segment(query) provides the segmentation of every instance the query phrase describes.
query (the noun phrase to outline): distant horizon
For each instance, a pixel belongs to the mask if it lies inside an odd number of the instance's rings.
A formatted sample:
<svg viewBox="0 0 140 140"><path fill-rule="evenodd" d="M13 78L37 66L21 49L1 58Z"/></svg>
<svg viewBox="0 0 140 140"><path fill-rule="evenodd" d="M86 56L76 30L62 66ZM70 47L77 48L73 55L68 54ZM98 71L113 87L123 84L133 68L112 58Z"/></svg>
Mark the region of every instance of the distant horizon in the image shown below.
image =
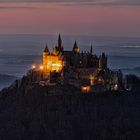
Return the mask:
<svg viewBox="0 0 140 140"><path fill-rule="evenodd" d="M71 36L75 37L73 36L77 37L75 36L80 37L85 37L83 36L88 37L99 37L114 38L140 38L140 36L107 36L103 35L105 36L101 35L96 36L98 35L86 35L82 34L84 35L80 34L62 34L60 33L62 37L64 36L68 36L73 37ZM10 35L10 36L14 35L12 36L17 35L17 36L20 35L18 36L22 35L26 35L39 36L43 35L43 36L47 35L45 36L58 36L59 32L58 34L44 34L46 33L42 34L38 34L26 33L13 33L1 34L0 32L0 36L7 36Z"/></svg>

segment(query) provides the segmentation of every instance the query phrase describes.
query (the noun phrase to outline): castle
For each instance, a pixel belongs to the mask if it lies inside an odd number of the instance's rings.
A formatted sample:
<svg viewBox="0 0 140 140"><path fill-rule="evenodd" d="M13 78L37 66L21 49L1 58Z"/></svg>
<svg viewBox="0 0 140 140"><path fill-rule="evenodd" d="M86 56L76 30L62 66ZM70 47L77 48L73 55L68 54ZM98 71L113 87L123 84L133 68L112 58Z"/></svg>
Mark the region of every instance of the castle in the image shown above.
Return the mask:
<svg viewBox="0 0 140 140"><path fill-rule="evenodd" d="M99 58L92 52L93 50L92 45L89 52L85 52L84 54L83 50L80 54L80 48L78 46L76 40L75 42L72 51L65 51L62 45L62 42L60 34L59 33L58 41L57 45L55 47L52 52L50 52L48 47L47 44L43 53L43 68L45 72L49 73L54 71L59 72L63 69L64 65L65 67L82 68L96 68L102 70L107 68L107 57L103 52L102 54Z"/></svg>
<svg viewBox="0 0 140 140"><path fill-rule="evenodd" d="M34 79L33 81L37 81L40 82L44 81L45 84L49 83L53 83L57 84L66 85L66 84L74 86L81 89L84 92L98 91L96 92L111 90L118 90L121 88L122 80L122 74L120 70L118 71L114 71L110 70L107 66L107 57L104 52L99 57L95 54L93 54L93 49L92 44L89 52L85 52L81 51L76 41L75 42L72 50L70 51L65 50L62 44L62 40L60 35L59 33L57 45L54 47L52 52L50 52L48 47L46 44L43 54L43 59L42 66L40 71L36 71L34 67L32 71L32 72ZM37 72L37 74L33 74L33 73Z"/></svg>

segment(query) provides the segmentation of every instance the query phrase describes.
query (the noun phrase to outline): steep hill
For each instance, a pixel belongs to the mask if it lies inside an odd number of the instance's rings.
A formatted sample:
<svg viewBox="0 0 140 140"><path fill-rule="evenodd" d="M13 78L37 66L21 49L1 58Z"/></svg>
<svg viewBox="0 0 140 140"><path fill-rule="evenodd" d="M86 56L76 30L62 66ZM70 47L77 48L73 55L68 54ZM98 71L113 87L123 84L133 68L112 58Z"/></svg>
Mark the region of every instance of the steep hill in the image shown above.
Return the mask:
<svg viewBox="0 0 140 140"><path fill-rule="evenodd" d="M0 102L0 140L16 139L17 140L42 140L46 139L51 140L82 140L105 139L112 139L123 140L128 139L132 140L136 139L140 139L140 100L140 96L139 92L131 93L126 92L118 93L117 92L97 94L82 94L77 90L72 87L66 87L56 86L54 90L59 91L55 94L51 94L48 92L52 89L46 87L42 87L37 85L27 85L25 81L24 84L20 87L13 86L8 89L4 89L1 93Z"/></svg>

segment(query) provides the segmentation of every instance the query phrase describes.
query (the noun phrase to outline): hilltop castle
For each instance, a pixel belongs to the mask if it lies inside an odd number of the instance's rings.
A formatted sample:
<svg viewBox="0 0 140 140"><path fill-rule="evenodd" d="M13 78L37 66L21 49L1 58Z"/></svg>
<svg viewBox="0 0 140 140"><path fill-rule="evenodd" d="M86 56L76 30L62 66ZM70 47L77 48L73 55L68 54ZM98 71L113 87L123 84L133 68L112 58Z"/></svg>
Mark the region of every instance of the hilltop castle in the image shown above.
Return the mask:
<svg viewBox="0 0 140 140"><path fill-rule="evenodd" d="M43 67L45 72L49 72L49 73L54 71L59 72L63 69L63 67L83 68L94 68L102 70L103 69L107 69L107 57L104 52L99 58L94 54L93 55L93 50L92 45L89 52L80 52L80 48L78 46L76 40L75 42L72 51L68 51L64 50L64 47L62 46L62 42L60 34L59 33L58 41L57 45L54 48L52 52L50 52L48 47L47 44L43 53Z"/></svg>
<svg viewBox="0 0 140 140"><path fill-rule="evenodd" d="M76 41L75 42L72 50L70 51L65 50L62 44L62 40L60 35L59 33L57 45L54 47L52 52L50 52L48 47L46 44L43 54L43 60L41 69L39 71L35 70L35 66L33 69L30 74L32 73L32 81L36 82L36 81L40 82L40 81L44 83L44 85L51 83L59 84L64 85L71 85L78 88L82 89L83 92L98 91L96 92L111 90L119 90L121 87L122 79L122 75L121 71L114 71L110 70L107 66L107 57L104 52L103 54L98 57L95 53L94 55L93 50L92 44L89 52L85 52L81 51Z"/></svg>

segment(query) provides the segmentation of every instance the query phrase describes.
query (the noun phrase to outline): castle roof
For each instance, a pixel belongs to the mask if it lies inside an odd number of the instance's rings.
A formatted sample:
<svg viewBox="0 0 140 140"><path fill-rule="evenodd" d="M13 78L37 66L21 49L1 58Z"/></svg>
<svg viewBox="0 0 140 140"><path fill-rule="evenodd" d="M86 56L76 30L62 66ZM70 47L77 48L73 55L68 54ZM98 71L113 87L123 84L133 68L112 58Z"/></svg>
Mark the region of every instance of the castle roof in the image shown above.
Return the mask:
<svg viewBox="0 0 140 140"><path fill-rule="evenodd" d="M46 44L44 51L45 52L49 52L48 45Z"/></svg>
<svg viewBox="0 0 140 140"><path fill-rule="evenodd" d="M75 41L73 49L74 48L78 48L77 42Z"/></svg>

